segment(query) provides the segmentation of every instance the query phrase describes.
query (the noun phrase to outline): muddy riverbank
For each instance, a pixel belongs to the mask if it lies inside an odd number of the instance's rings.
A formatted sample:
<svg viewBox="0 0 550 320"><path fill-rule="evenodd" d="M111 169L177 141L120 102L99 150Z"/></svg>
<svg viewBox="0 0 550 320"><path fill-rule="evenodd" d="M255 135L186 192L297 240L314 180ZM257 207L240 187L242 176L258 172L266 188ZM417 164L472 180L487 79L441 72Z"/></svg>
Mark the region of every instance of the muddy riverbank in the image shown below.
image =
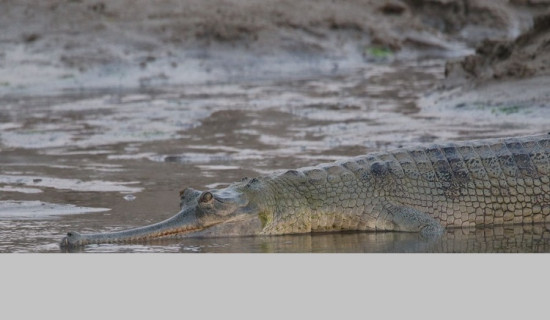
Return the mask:
<svg viewBox="0 0 550 320"><path fill-rule="evenodd" d="M533 18L548 9L544 1L346 1L342 2L274 1L187 1L130 2L122 0L106 2L90 1L8 2L0 1L0 26L5 30L0 37L0 252L59 252L59 240L69 229L87 232L116 230L156 222L178 211L178 190L188 186L202 190L222 186L246 176L252 177L276 170L307 166L374 151L427 142L546 133L550 117L546 47L548 33L544 21L535 23ZM295 236L263 241L234 239L186 242L175 240L149 244L88 247L83 251L104 252L320 252L439 252L548 251L547 227L451 233L436 243L427 244L419 239L387 235ZM533 52L542 53L527 67L537 69L532 75L493 77ZM499 44L509 44L509 57L499 59ZM476 60L475 74L467 73L467 59Z"/></svg>
<svg viewBox="0 0 550 320"><path fill-rule="evenodd" d="M274 1L241 0L237 1L107 1L74 0L38 2L30 1L0 1L0 26L3 31L0 37L0 95L56 94L63 90L86 90L104 88L149 88L169 85L265 79L277 79L350 70L371 62L384 62L430 56L435 57L461 56L470 52L485 40L511 40L531 27L533 15L545 7L530 1L444 1L440 0L416 1L349 0L345 1Z"/></svg>

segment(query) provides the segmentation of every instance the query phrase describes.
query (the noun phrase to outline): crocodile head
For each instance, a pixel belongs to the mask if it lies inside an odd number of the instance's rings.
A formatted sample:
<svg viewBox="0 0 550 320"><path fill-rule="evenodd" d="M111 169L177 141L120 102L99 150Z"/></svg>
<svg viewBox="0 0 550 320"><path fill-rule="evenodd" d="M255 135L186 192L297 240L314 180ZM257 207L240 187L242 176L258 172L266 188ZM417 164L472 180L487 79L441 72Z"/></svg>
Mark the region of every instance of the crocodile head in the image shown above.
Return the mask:
<svg viewBox="0 0 550 320"><path fill-rule="evenodd" d="M235 184L223 189L206 191L202 192L188 187L180 193L180 203L181 211L171 218L151 225L120 231L104 233L82 234L75 232L69 232L61 241L61 247L73 247L89 244L126 242L141 241L160 238L173 237L205 236L214 237L218 236L251 235L258 234L262 229L262 224L257 206L250 200L250 196L240 184Z"/></svg>

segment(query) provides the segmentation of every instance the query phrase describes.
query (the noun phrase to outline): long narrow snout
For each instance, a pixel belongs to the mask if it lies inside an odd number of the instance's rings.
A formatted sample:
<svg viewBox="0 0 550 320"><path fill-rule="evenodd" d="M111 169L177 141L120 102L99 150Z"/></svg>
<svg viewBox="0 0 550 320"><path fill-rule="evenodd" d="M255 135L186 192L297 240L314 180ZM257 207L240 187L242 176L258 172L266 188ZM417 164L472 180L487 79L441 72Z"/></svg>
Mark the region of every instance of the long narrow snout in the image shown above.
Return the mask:
<svg viewBox="0 0 550 320"><path fill-rule="evenodd" d="M194 208L188 208L168 219L151 225L124 230L115 232L107 233L81 234L76 232L68 232L66 237L61 240L60 247L75 247L90 244L128 242L173 236L202 229L196 216Z"/></svg>

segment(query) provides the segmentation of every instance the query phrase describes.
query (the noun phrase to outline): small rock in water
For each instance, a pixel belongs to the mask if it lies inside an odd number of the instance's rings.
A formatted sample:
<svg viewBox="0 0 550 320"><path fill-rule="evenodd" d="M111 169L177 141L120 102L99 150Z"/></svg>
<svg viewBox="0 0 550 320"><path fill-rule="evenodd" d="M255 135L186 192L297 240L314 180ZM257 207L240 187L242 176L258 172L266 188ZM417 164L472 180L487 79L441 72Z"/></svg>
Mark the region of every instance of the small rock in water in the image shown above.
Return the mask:
<svg viewBox="0 0 550 320"><path fill-rule="evenodd" d="M137 198L133 195L129 194L130 195L125 195L123 198L128 201L132 201L136 199Z"/></svg>

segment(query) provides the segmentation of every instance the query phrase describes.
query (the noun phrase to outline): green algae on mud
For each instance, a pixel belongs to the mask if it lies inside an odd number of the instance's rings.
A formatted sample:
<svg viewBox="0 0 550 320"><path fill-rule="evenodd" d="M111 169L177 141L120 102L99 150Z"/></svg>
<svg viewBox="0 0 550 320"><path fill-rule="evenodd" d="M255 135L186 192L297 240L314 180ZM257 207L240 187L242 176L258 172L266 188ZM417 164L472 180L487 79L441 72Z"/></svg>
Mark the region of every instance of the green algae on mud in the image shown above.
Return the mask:
<svg viewBox="0 0 550 320"><path fill-rule="evenodd" d="M394 55L394 53L391 49L382 47L369 47L365 49L365 53L367 57L367 59L374 59L379 61L382 60L386 60L390 58Z"/></svg>

